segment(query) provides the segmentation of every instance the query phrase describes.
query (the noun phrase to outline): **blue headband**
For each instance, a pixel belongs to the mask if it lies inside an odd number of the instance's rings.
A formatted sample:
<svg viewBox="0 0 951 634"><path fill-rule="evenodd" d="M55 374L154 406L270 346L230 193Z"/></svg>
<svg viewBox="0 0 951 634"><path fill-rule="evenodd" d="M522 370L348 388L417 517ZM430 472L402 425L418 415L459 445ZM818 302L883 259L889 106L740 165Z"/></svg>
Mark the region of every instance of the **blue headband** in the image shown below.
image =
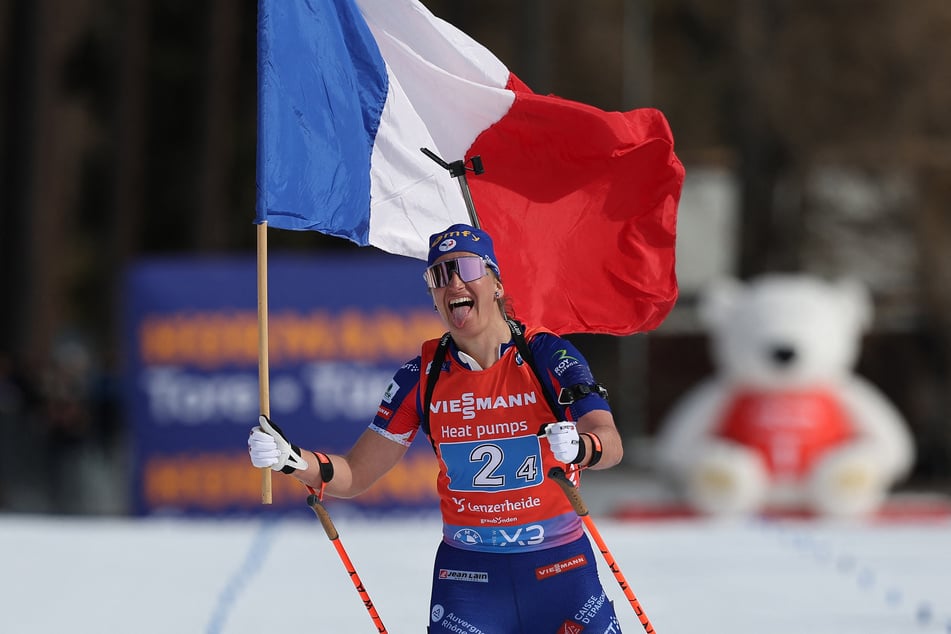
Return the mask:
<svg viewBox="0 0 951 634"><path fill-rule="evenodd" d="M430 235L427 267L432 266L439 257L451 253L471 253L482 257L490 268L500 277L500 272L491 237L483 230L464 224L456 224L443 231Z"/></svg>

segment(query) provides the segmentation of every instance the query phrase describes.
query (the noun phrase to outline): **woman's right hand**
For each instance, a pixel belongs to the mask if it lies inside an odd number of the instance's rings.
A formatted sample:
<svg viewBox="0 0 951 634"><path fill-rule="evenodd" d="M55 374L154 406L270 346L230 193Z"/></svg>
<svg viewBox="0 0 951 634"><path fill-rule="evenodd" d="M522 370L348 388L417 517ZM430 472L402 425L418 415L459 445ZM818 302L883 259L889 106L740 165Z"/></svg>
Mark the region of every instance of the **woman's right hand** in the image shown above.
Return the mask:
<svg viewBox="0 0 951 634"><path fill-rule="evenodd" d="M308 466L307 462L302 458L300 448L288 442L282 431L265 416L261 415L259 419L259 425L252 428L248 440L248 444L251 463L257 468L267 468L289 474L297 470L306 470Z"/></svg>

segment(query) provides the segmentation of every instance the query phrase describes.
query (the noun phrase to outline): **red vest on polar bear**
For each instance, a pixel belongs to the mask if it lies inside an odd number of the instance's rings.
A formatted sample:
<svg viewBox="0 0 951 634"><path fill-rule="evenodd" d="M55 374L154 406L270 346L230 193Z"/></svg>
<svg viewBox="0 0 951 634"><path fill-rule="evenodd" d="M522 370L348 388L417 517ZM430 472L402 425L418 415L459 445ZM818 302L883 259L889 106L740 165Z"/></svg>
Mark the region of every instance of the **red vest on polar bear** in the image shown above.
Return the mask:
<svg viewBox="0 0 951 634"><path fill-rule="evenodd" d="M748 391L735 394L716 432L719 437L759 450L771 475L779 478L802 477L814 466L818 458L827 451L853 436L853 426L835 397L829 391L818 389L783 392L769 391Z"/></svg>

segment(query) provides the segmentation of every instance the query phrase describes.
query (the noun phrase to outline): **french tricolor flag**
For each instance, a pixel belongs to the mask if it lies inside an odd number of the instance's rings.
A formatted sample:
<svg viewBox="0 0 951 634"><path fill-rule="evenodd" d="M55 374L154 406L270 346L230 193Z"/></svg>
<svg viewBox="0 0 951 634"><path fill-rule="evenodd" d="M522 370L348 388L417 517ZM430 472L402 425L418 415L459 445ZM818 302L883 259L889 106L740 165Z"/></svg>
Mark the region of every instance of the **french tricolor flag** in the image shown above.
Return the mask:
<svg viewBox="0 0 951 634"><path fill-rule="evenodd" d="M563 334L584 332L622 335L656 328L678 298L674 259L677 208L685 171L674 153L672 133L661 111L649 108L614 113L554 96L536 95L484 47L413 0L260 0L258 32L259 111L256 222L280 229L315 230L397 254L426 259L428 237L454 223L471 223L459 181L420 150L425 147L448 163L480 156L485 172L466 178L481 226L493 236L506 290L520 319Z"/></svg>

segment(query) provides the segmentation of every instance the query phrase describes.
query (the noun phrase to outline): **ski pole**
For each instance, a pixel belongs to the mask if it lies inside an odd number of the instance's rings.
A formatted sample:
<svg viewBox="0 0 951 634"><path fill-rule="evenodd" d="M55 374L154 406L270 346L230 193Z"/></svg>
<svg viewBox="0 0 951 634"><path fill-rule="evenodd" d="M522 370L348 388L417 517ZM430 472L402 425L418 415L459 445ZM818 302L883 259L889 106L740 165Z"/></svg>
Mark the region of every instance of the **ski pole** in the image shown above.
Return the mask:
<svg viewBox="0 0 951 634"><path fill-rule="evenodd" d="M625 579L616 561L610 552L590 516L587 508L576 487L566 476L565 471L560 467L555 467L550 470L548 475L560 486L568 498L577 515L581 518L591 536L604 558L634 610L647 634L654 634L655 630L638 600Z"/></svg>
<svg viewBox="0 0 951 634"><path fill-rule="evenodd" d="M341 560L365 606L379 634L387 634L386 628L377 611L339 538L339 535L328 512L313 488L306 485L311 494L307 497L307 503L312 509L320 521L328 537L333 544Z"/></svg>

